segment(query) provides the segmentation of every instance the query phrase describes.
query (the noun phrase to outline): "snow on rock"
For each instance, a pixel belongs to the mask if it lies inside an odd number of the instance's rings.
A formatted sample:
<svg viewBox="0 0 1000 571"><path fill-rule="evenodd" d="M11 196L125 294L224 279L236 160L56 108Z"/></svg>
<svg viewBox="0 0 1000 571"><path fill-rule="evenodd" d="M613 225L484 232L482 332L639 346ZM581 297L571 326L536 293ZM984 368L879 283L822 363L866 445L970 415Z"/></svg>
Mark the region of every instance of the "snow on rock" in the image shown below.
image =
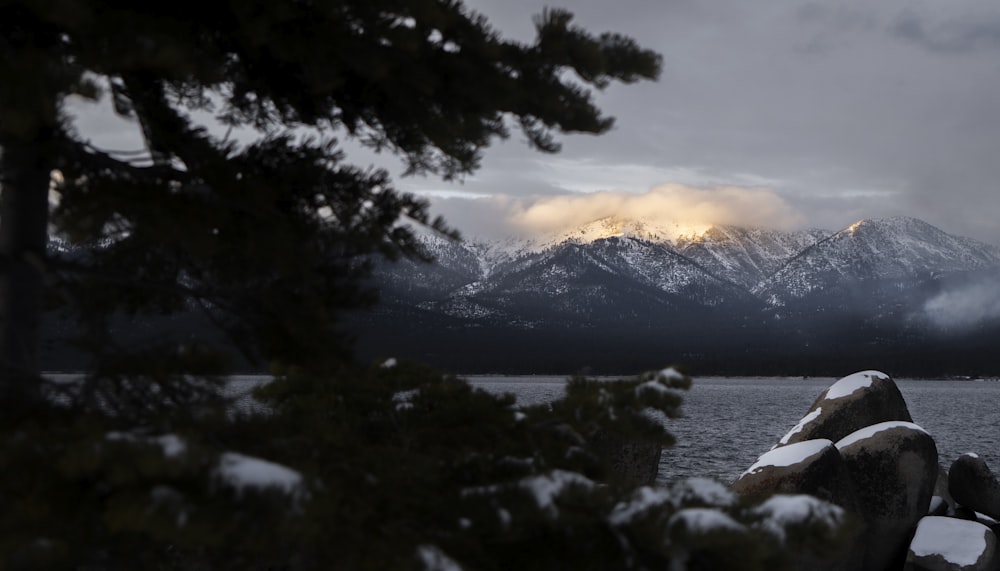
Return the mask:
<svg viewBox="0 0 1000 571"><path fill-rule="evenodd" d="M422 545L417 548L417 557L424 566L425 571L462 571L462 567L456 562L445 554L441 549L433 545Z"/></svg>
<svg viewBox="0 0 1000 571"><path fill-rule="evenodd" d="M976 522L938 516L927 516L920 520L910 545L909 553L907 558L908 562L917 559L937 556L961 568L976 566L984 556L989 557L995 549L996 539L992 531L984 525Z"/></svg>
<svg viewBox="0 0 1000 571"><path fill-rule="evenodd" d="M786 535L785 531L788 527L807 524L820 523L831 529L838 527L844 521L845 512L842 508L809 495L801 494L789 495L779 494L773 496L752 510L755 515L765 518L760 524L761 528L771 533L784 542Z"/></svg>
<svg viewBox="0 0 1000 571"><path fill-rule="evenodd" d="M671 394L679 394L676 390L668 387L658 380L650 380L636 386L635 391L637 396L648 390L664 395Z"/></svg>
<svg viewBox="0 0 1000 571"><path fill-rule="evenodd" d="M1000 480L985 461L976 455L964 454L953 462L948 472L948 490L955 502L967 508L987 515L995 519L1000 519Z"/></svg>
<svg viewBox="0 0 1000 571"><path fill-rule="evenodd" d="M928 434L926 430L919 426L911 422L899 421L888 421L866 427L856 431L844 437L836 443L836 447L841 450L854 443L871 437L880 432L899 427L903 427L913 429Z"/></svg>
<svg viewBox="0 0 1000 571"><path fill-rule="evenodd" d="M396 366L397 364L397 359L393 358L389 358L382 362L381 367L382 368L392 368Z"/></svg>
<svg viewBox="0 0 1000 571"><path fill-rule="evenodd" d="M851 395L855 392L872 386L874 378L888 379L890 378L887 374L877 371L869 370L852 374L841 379L829 387L826 394L826 399L831 400L845 397Z"/></svg>
<svg viewBox="0 0 1000 571"><path fill-rule="evenodd" d="M658 377L663 379L668 382L675 381L682 381L686 378L685 375L673 367L669 367L662 370L658 372Z"/></svg>
<svg viewBox="0 0 1000 571"><path fill-rule="evenodd" d="M233 452L227 452L220 455L218 473L225 482L238 490L242 490L248 487L261 488L279 488L288 494L299 490L302 484L302 475L297 471L273 462Z"/></svg>
<svg viewBox="0 0 1000 571"><path fill-rule="evenodd" d="M822 411L822 407L818 407L807 414L787 433L780 439L778 444L773 448L787 444L792 437L803 430L805 426L818 417Z"/></svg>
<svg viewBox="0 0 1000 571"><path fill-rule="evenodd" d="M686 531L697 533L709 533L715 531L746 531L745 526L733 519L727 514L717 509L709 508L687 508L678 511L672 515L668 521L668 527L682 526Z"/></svg>
<svg viewBox="0 0 1000 571"><path fill-rule="evenodd" d="M768 467L786 467L798 464L822 452L827 448L833 446L832 441L825 439L817 439L799 442L774 449L764 454L739 477L751 474Z"/></svg>
<svg viewBox="0 0 1000 571"><path fill-rule="evenodd" d="M943 497L934 494L931 499L927 512L930 515L944 515L947 511L948 507L947 503Z"/></svg>

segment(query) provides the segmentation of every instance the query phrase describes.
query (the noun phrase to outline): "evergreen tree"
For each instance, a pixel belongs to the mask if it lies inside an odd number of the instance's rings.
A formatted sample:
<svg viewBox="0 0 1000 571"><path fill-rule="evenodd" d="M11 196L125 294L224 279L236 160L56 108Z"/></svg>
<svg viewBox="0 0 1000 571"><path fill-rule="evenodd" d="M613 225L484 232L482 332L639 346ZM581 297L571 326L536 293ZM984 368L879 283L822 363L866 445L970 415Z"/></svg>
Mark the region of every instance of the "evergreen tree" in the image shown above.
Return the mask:
<svg viewBox="0 0 1000 571"><path fill-rule="evenodd" d="M475 170L484 147L516 125L541 152L557 152L556 133L603 133L613 124L594 106L589 89L656 77L660 58L619 34L592 35L572 25L570 13L551 9L536 19L537 39L529 45L504 40L457 0L232 1L204 3L194 13L179 3L100 0L0 0L0 497L0 567L15 569L447 568L451 563L481 568L623 567L663 566L773 568L792 561L785 547L811 549L842 537L841 516L821 505L802 522L804 533L785 533L788 522L737 500L717 485L683 483L673 490L639 487L616 476L601 442L671 443L668 433L649 411L676 416L687 378L669 371L615 383L574 379L565 398L549 406L517 408L512 399L477 392L458 379L408 366L362 368L352 364L337 316L374 298L362 281L372 255L420 256L413 235L400 221L410 219L450 234L441 221L429 221L425 203L393 190L386 173L349 165L336 136L402 155L412 172L456 177ZM154 333L140 344L113 334L121 321L194 310L225 333L245 355L271 364L276 378L259 391L257 409L240 412L219 391L225 364L203 338L185 342ZM40 315L52 303L73 314L81 333L76 343L95 358L82 383L41 383L38 344ZM141 153L97 148L74 132L65 113L69 97L110 98L117 113L138 123L146 145ZM240 146L194 120L206 112L229 127L256 130L258 140ZM687 524L684 509L709 509L734 526L707 531ZM70 256L45 250L49 229L76 246ZM50 217L50 187L62 196Z"/></svg>
<svg viewBox="0 0 1000 571"><path fill-rule="evenodd" d="M402 217L429 224L424 202L394 191L385 173L346 165L336 135L403 156L411 173L434 173L449 179L475 170L484 148L516 123L534 147L550 153L558 149L553 132L604 133L613 123L594 106L587 88L656 77L660 58L619 34L592 35L572 25L570 13L552 9L536 19L538 39L529 45L504 40L480 17L454 1L209 2L196 11L173 3L3 1L0 5L0 147L2 151L4 231L0 247L6 268L0 305L3 390L31 395L34 383L23 381L38 371L36 340L44 281L86 326L85 346L107 365L115 340L106 334L112 315L173 312L187 304L196 306L229 333L247 355L322 369L343 358L343 343L331 329L339 310L369 303L373 293L360 286L368 254L416 255L411 232L397 223ZM118 113L139 123L147 152L138 156L92 146L71 129L63 108L69 96L110 97ZM95 246L90 254L67 261L45 256L45 228L49 221L74 243ZM225 126L257 130L261 138L245 147L219 137L191 117L198 112L210 112ZM50 172L61 171L59 208L47 219Z"/></svg>

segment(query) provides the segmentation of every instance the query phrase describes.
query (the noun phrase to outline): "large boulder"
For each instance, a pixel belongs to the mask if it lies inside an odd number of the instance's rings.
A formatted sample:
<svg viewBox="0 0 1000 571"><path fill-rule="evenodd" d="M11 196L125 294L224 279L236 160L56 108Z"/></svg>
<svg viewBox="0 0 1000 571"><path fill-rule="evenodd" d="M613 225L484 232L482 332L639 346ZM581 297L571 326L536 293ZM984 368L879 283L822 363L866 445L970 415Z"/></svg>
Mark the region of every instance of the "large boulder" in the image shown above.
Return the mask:
<svg viewBox="0 0 1000 571"><path fill-rule="evenodd" d="M977 454L969 453L961 456L952 463L948 476L948 489L956 503L996 519L1000 519L1000 482L985 462Z"/></svg>
<svg viewBox="0 0 1000 571"><path fill-rule="evenodd" d="M926 514L934 488L938 471L938 456L935 442L926 431L911 422L891 421L868 426L846 436L836 443L855 487L859 503L859 513L866 523L868 540L861 547L864 551L862 569L881 571L888 568L900 568L904 562L911 533L919 520Z"/></svg>
<svg viewBox="0 0 1000 571"><path fill-rule="evenodd" d="M818 439L799 442L775 449L764 454L748 469L733 482L732 489L742 496L754 497L771 495L776 493L797 494L807 494L838 505L850 511L857 511L857 501L850 475L838 449L830 440Z"/></svg>
<svg viewBox="0 0 1000 571"><path fill-rule="evenodd" d="M887 374L870 370L852 374L839 380L821 393L807 413L779 442L777 447L808 440L827 439L835 442L862 428L887 421L913 422L905 402L897 386Z"/></svg>
<svg viewBox="0 0 1000 571"><path fill-rule="evenodd" d="M918 524L907 554L904 571L983 571L997 568L997 540L995 534L985 525L975 522L945 517L928 516L921 519Z"/></svg>
<svg viewBox="0 0 1000 571"><path fill-rule="evenodd" d="M623 481L631 485L650 485L654 483L657 477L663 447L658 443L642 442L602 433L593 440L598 452L606 458L614 474Z"/></svg>

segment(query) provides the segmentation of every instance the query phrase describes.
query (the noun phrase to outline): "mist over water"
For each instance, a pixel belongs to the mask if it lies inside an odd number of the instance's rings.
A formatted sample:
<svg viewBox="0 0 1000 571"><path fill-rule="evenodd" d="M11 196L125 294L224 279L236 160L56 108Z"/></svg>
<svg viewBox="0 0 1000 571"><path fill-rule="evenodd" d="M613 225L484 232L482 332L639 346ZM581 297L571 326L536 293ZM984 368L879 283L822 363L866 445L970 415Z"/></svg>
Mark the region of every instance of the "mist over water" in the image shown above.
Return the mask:
<svg viewBox="0 0 1000 571"><path fill-rule="evenodd" d="M924 306L925 316L940 328L952 330L964 330L986 321L1000 319L1000 289L995 281L986 281L963 285L947 290L928 300Z"/></svg>

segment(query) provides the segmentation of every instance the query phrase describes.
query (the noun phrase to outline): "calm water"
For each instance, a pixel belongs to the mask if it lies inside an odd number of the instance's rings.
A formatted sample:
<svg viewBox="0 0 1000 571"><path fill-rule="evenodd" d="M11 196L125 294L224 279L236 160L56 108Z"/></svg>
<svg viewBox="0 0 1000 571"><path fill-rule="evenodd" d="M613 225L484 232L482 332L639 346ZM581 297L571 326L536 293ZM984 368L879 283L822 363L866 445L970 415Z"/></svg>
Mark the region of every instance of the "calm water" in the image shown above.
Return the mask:
<svg viewBox="0 0 1000 571"><path fill-rule="evenodd" d="M736 378L696 378L684 401L683 418L666 420L668 430L677 438L677 444L663 452L659 474L662 481L691 476L706 476L729 482L749 466L789 430L806 412L820 393L838 379ZM966 452L977 452L995 471L1000 473L1000 381L972 381L896 380L913 418L935 438L941 463L947 468L957 456ZM467 379L475 386L494 393L513 393L521 404L536 404L561 397L566 381L565 377L515 376L497 377L475 376ZM237 408L254 407L248 394L267 377L235 375L225 389L228 396L239 399ZM78 375L50 375L55 378L76 379Z"/></svg>
<svg viewBox="0 0 1000 571"><path fill-rule="evenodd" d="M760 454L764 453L804 415L819 394L837 379L704 378L695 380L685 399L684 418L667 420L668 430L678 439L675 446L664 451L660 468L660 479L665 481L688 476L709 476L728 482L752 464ZM896 380L913 419L935 437L941 463L947 468L958 455L971 451L979 453L995 471L1000 471L1000 382L909 380ZM509 392L518 396L518 401L532 404L554 399L561 395L565 379L552 377L471 377L470 383L492 392Z"/></svg>

